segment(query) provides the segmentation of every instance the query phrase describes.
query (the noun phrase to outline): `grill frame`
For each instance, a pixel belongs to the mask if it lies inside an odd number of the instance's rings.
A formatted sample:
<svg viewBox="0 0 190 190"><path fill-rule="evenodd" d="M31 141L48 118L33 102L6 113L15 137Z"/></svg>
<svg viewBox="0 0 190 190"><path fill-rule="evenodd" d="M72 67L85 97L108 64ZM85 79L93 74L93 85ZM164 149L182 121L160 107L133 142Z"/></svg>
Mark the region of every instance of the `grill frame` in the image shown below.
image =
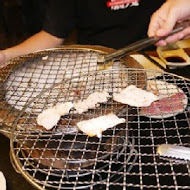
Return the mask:
<svg viewBox="0 0 190 190"><path fill-rule="evenodd" d="M18 114L18 110L17 109L13 109L4 99L5 94L5 90L3 88L4 85L10 76L12 74L20 67L28 62L32 62L30 61L33 60L44 57L48 55L52 52L56 52L56 51L60 52L69 51L77 51L94 52L98 54L103 54L103 55L114 52L115 50L113 49L101 46L81 45L67 45L65 46L56 48L48 49L40 51L23 56L14 59L6 63L6 65L4 68L0 69L0 84L3 90L1 90L0 95L1 106L0 109L0 116L1 114L0 123L2 124L0 127L0 132L6 136L9 137L13 123L15 119ZM124 57L120 60L122 65L127 67L142 68L142 66L136 61L132 58L128 56ZM102 65L99 69L107 69L107 66ZM108 66L109 68L109 63Z"/></svg>
<svg viewBox="0 0 190 190"><path fill-rule="evenodd" d="M135 115L138 120L128 120L129 127L126 134L128 140L125 144L126 149L130 152L125 152L127 156L123 162L122 161L124 167L117 173L125 173L124 177L115 182L113 189L141 189L156 189L160 190L167 189L190 189L189 178L190 174L189 161L178 161L168 158L160 158L156 152L157 146L161 143L175 143L186 146L189 146L189 110L185 110L185 116L181 118L175 115L176 121L174 122L169 118L165 118L159 119L158 125L155 126L157 119L149 118L143 118L137 114ZM28 60L32 59L37 55L44 54L49 51L70 49L91 50L105 54L112 52L116 50L98 46L75 46L68 46L46 50L17 58L8 62L6 67L0 70L0 82L1 87L13 71L14 72L17 67L21 66ZM10 156L14 167L17 172L22 174L28 182L29 182L38 189L43 189L41 185L33 178L28 175L23 171L21 166L18 162L17 158L15 158L13 150L16 148L17 142L14 144L14 138L18 131L14 132L16 127L12 128L13 123L20 112L15 115L12 113L14 117L11 124L6 125L7 122L2 121L3 125L1 127L0 132L9 137L11 135L11 152ZM167 79L168 81L173 80L176 85L177 80L181 80L189 86L190 80L173 74L154 71L150 71L150 73L160 73L164 76L171 76L172 79ZM122 63L128 67L143 68L133 59L129 57L122 58ZM109 177L106 182L103 182L101 188L110 189L112 184ZM97 186L91 185L89 189L96 189ZM189 87L185 94L190 94ZM122 186L119 181L119 180L123 180ZM21 134L22 139L26 134ZM121 150L120 155L124 154ZM103 66L102 69L108 68ZM108 167L112 167L110 163ZM125 172L121 172L123 168ZM132 167L127 167L131 164ZM187 125L184 124L185 121ZM12 129L12 133L10 133Z"/></svg>
<svg viewBox="0 0 190 190"><path fill-rule="evenodd" d="M126 159L123 163L125 172L118 171L123 174L123 183L117 182L110 182L108 177L106 183L100 182L106 189L110 189L114 185L120 189L126 189L124 188L133 189L177 189L188 189L190 186L187 181L185 186L178 185L180 176L185 178L189 178L190 169L187 161L177 162L176 160L160 158L156 152L156 149L160 142L171 143L171 142L175 143L177 138L180 145L188 146L187 139L190 135L189 127L189 111L188 109L184 111L185 118L179 118L175 115L171 118L177 118L174 121L169 118L155 119L150 118L144 119L138 115L139 112L136 113L137 120L127 120L127 124L132 127L126 129L127 133L125 137L132 140L131 141L135 141L133 145L131 142L133 151L131 156L129 153L125 152ZM184 84L186 89L185 93L188 94L189 99L189 92L190 80L185 79L176 75L154 71L147 71L147 72L151 72L160 73L165 80L169 75L169 78L165 81L169 82L174 81L174 83L180 86ZM29 177L26 173L22 171L22 164L16 162L15 163L17 168L28 181L40 189L44 189L37 184L33 178ZM12 132L11 142L11 154L14 161L16 160L15 154L13 151L15 147L14 146L15 128ZM126 161L128 157L136 155L137 152L138 157L136 163L130 160ZM164 184L167 178L166 178L164 182L162 181L167 175L169 179L168 181L170 185ZM128 172L126 167L131 164L134 166ZM184 119L188 127L183 127L185 126L180 127L183 123ZM133 178L140 182L139 183L129 182L129 181L134 179ZM95 189L94 185L91 184L90 189ZM185 166L187 172L185 173L182 171ZM151 184L150 178L151 179L157 184ZM130 142L125 144L126 149ZM146 171L149 166L152 170ZM162 173L168 169L170 172ZM110 168L112 164L110 162L109 167ZM154 125L158 122L158 126ZM73 189L77 189L76 185ZM146 72L145 69L141 71ZM132 68L127 70L133 70ZM174 122L174 128L172 125ZM152 172L154 169L154 173Z"/></svg>

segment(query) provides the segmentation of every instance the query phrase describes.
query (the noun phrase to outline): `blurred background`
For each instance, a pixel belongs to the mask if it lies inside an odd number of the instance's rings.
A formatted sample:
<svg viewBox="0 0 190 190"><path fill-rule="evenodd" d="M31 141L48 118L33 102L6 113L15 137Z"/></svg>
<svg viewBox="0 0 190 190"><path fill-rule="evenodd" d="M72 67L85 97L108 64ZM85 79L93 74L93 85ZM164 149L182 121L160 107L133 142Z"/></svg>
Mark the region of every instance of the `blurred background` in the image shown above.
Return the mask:
<svg viewBox="0 0 190 190"><path fill-rule="evenodd" d="M46 6L48 0L0 0L0 49L4 49L8 47L10 47L17 44L21 42L28 37L41 30L42 25L45 14ZM76 43L77 37L77 33L78 32L74 31L73 32L66 40L64 44L71 44ZM186 40L185 40L178 42L179 47L185 48L190 47L190 39Z"/></svg>
<svg viewBox="0 0 190 190"><path fill-rule="evenodd" d="M41 30L42 25L45 14L46 6L48 0L0 0L0 49L3 49L17 44L21 42L28 37ZM65 44L71 44L76 43L77 36L77 32L73 30L73 33L66 39ZM183 48L190 47L190 39L186 40L185 40L178 42L178 45Z"/></svg>
<svg viewBox="0 0 190 190"><path fill-rule="evenodd" d="M42 25L45 14L47 0L0 0L0 49L4 49L8 47L10 47L17 44L21 42L28 37L41 30ZM65 43L68 44L75 43L76 41L76 31L74 31L67 39Z"/></svg>
<svg viewBox="0 0 190 190"><path fill-rule="evenodd" d="M29 25L29 23L26 24L27 18L29 21L28 15L25 13L27 12L24 4L32 2L34 3L34 0L28 0L30 1L24 0L0 0L0 48L3 49L10 46L15 45L24 40L29 34L30 30L27 25ZM30 16L30 18L36 19L33 16L34 14L35 16L34 11ZM29 8L32 10L34 5ZM28 14L30 14L29 11Z"/></svg>

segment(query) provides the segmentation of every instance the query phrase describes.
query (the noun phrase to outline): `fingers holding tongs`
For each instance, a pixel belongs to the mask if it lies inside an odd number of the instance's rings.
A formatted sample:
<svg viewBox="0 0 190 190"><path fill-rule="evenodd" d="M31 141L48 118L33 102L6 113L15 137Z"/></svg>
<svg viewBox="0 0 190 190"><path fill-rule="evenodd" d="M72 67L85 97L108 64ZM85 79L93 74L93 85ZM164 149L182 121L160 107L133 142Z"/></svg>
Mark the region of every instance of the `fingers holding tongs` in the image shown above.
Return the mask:
<svg viewBox="0 0 190 190"><path fill-rule="evenodd" d="M164 46L170 44L172 44L178 41L189 38L190 36L190 19L185 20L181 21L176 24L175 28L182 28L182 30L178 32L173 35L169 36L163 40L161 40L155 45L160 46Z"/></svg>
<svg viewBox="0 0 190 190"><path fill-rule="evenodd" d="M175 34L183 30L184 29L182 26L171 31L167 36L159 37L153 37L142 39L127 46L112 53L102 56L101 55L98 59L98 62L102 63L105 62L107 62L106 63L116 59L119 59L123 57L132 53L137 52L152 45L157 43L159 41Z"/></svg>

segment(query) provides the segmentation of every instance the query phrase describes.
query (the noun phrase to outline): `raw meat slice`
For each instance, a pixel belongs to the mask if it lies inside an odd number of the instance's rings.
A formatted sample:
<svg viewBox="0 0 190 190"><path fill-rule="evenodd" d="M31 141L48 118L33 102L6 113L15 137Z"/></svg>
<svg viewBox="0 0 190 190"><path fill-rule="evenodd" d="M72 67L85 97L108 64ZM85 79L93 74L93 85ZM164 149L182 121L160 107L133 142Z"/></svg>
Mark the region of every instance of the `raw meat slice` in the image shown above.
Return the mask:
<svg viewBox="0 0 190 190"><path fill-rule="evenodd" d="M137 86L131 85L130 85L119 93L114 93L113 95L113 99L118 102L125 104L127 104L131 106L140 107L144 107L148 106L153 102L159 99L158 98L158 97L152 93L141 89L136 87Z"/></svg>
<svg viewBox="0 0 190 190"><path fill-rule="evenodd" d="M100 92L95 92L89 95L90 96L86 99L89 101L92 100L90 101L95 102L102 103L107 102L107 101L110 96L108 92L104 91Z"/></svg>
<svg viewBox="0 0 190 190"><path fill-rule="evenodd" d="M183 90L178 87L177 85L160 80L148 80L147 83L147 90L153 91L151 92L155 94L159 97L159 100L152 103L149 107L141 108L140 114L143 116L145 116L157 119L162 118L167 118L178 114L182 112L186 107L188 103L188 99Z"/></svg>
<svg viewBox="0 0 190 190"><path fill-rule="evenodd" d="M80 101L76 103L74 103L74 107L79 114L83 113L84 112L89 110L87 109L92 109L96 108L98 103L103 103L107 102L107 101L110 96L108 92L104 91L100 92L95 92L89 95L88 98L82 101Z"/></svg>
<svg viewBox="0 0 190 190"><path fill-rule="evenodd" d="M72 107L73 107L73 104L70 102L66 102L64 103L59 103L55 106L51 108L45 110L41 113L38 115L37 120L38 125L40 125L47 129L48 130L52 129L58 122L60 120L61 116L67 115Z"/></svg>
<svg viewBox="0 0 190 190"><path fill-rule="evenodd" d="M60 115L55 108L50 108L43 111L43 112L38 115L37 119L37 123L42 126L48 130L52 129L58 122L60 119Z"/></svg>
<svg viewBox="0 0 190 190"><path fill-rule="evenodd" d="M177 112L182 112L186 106L187 104L186 105L187 98L185 94L183 93L178 93L171 96L159 99L159 100L152 103L151 105L147 107L143 107L141 110L141 114L144 115L161 115L168 114L166 115ZM184 101L185 99L185 103Z"/></svg>
<svg viewBox="0 0 190 190"><path fill-rule="evenodd" d="M73 107L73 103L69 102L64 102L66 103L60 103L56 104L55 108L61 117L62 116L67 115L72 107Z"/></svg>
<svg viewBox="0 0 190 190"><path fill-rule="evenodd" d="M89 107L86 102L87 101L80 101L76 103L74 103L74 108L76 109L77 113L82 114L84 112L88 111ZM94 106L90 108L96 108Z"/></svg>
<svg viewBox="0 0 190 190"><path fill-rule="evenodd" d="M102 134L102 132L119 124L125 122L125 120L124 118L120 118L115 115L116 114L111 113L111 114L106 115L95 118L88 120L81 121L77 123L77 127L86 134L91 137L96 136L100 138Z"/></svg>

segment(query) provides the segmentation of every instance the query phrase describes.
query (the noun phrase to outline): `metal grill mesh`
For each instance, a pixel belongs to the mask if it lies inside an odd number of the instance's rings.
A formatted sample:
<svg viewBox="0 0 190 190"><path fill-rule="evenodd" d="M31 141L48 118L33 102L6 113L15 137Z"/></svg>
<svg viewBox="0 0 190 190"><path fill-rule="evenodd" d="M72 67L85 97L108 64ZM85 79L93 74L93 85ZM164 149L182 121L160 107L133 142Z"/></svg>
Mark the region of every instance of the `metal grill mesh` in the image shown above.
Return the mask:
<svg viewBox="0 0 190 190"><path fill-rule="evenodd" d="M6 95L5 97L9 104L14 105L15 108L21 110L24 106L28 100L37 96L43 89L50 88L53 84L58 83L64 79L79 75L83 72L89 72L94 71L98 69L97 63L97 59L98 53L89 51L86 52L82 50L69 50L65 50L64 53L57 51L50 52L46 55L39 55L19 67L11 74L6 82L5 81L4 87L6 90Z"/></svg>
<svg viewBox="0 0 190 190"><path fill-rule="evenodd" d="M60 83L44 91L26 104L17 117L12 133L11 144L11 151L14 163L20 172L32 183L40 189L130 189L190 189L190 176L189 163L186 161L178 161L167 158L159 157L156 151L157 147L163 143L177 144L189 147L189 87L190 81L170 74L153 71L133 69L120 69L116 70L100 71L88 73L74 77L70 80L64 80ZM175 110L171 99L169 99L170 114L162 112L151 117L150 112L142 115L141 110L143 109L128 106L124 106L111 100L95 109L90 110L80 115L75 113L73 109L68 116L62 117L57 126L50 131L46 131L39 127L36 123L37 114L60 101L74 101L85 98L92 93L99 90L106 89L111 95L132 84L142 88L147 88L150 80L154 81L157 89L159 85L156 81L162 81L161 88L164 92L164 95L171 96L174 94L184 92L185 99L180 96L178 99L183 108L179 113ZM96 137L89 137L78 130L75 126L76 122L105 114L113 111L118 116L126 119L126 123L114 127L105 131L100 139ZM148 80L147 76L153 76Z"/></svg>
<svg viewBox="0 0 190 190"><path fill-rule="evenodd" d="M16 59L10 62L5 68L1 69L0 74L0 83L1 87L0 92L0 106L1 122L11 127L17 115L19 110L22 110L27 103L45 89L50 88L54 84L72 77L78 76L85 72L88 73L95 71L104 69L108 69L121 67L127 67L118 62L118 63L103 65L105 64L97 64L97 60L99 55L105 54L105 52L101 51L84 48L68 48L66 49L58 48L56 49L49 50L36 53ZM6 133L10 132L8 127L5 127L2 131Z"/></svg>

